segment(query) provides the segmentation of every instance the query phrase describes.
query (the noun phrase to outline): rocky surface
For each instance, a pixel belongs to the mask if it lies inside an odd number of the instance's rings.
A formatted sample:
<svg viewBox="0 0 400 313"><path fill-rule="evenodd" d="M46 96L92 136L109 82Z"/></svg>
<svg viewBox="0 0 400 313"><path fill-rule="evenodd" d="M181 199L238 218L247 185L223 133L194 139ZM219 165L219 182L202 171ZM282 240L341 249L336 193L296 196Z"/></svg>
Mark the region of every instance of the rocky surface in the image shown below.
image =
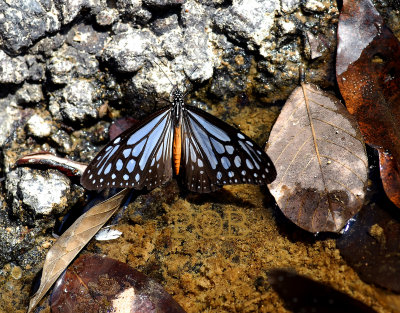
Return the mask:
<svg viewBox="0 0 400 313"><path fill-rule="evenodd" d="M298 84L299 68L303 64L307 69L307 80L324 88L335 88L334 62L336 45L336 25L338 14L336 1L292 0L235 0L231 1L189 0L48 0L14 1L0 0L0 179L0 294L4 297L0 304L0 311L25 311L29 289L33 276L40 268L46 252L54 240L51 235L55 221L83 200L83 189L55 170L15 168L15 162L21 155L45 150L83 162L91 160L108 139L108 126L112 120L129 115L139 119L165 104L175 83L189 90L189 101L236 125L260 144L265 142L281 103ZM152 264L132 263L146 268L148 273L160 277L187 307L188 312L202 311L207 302L216 309L221 298L212 293L202 300L200 294L229 276L218 272L218 267L229 268L228 272L250 274L248 294L252 294L257 274L246 272L246 264L236 261L247 241L235 241L233 246L222 242L213 264L207 262L208 255L196 259L196 245L162 235L157 243L143 235L146 253L153 253ZM157 231L168 232L170 217L162 215L169 210L163 204L170 195L156 196L152 193L147 199L141 198L136 215L132 216L126 227L134 226L135 230L145 227L144 234L149 234L156 229L151 219L157 218ZM399 34L399 14L393 1L380 1L377 5L395 33ZM301 254L311 250L327 251L324 255L328 263L335 262L336 254L329 244L312 246L302 243ZM248 198L240 201L253 201L259 210L256 216L274 225L272 214L261 213L264 205L271 209L271 204ZM297 249L272 225L275 234L269 233L267 238L279 238L282 249ZM250 245L254 247L268 244L262 240L264 228L254 222L253 229L261 235ZM189 252L191 272L187 275L176 268L177 264L188 267L178 256L185 258ZM180 287L199 297L194 299L172 287L178 278ZM341 285L345 275L333 279L327 272L325 278ZM162 266L157 263L163 252L170 253ZM193 198L190 203L177 201L193 213ZM232 297L226 310L239 307ZM238 284L236 297L248 297L239 291L243 286ZM261 251L257 268L261 266L265 251ZM158 250L149 247L158 244L168 248ZM255 190L248 197L261 197ZM316 253L308 261L311 269ZM222 213L229 205L221 205L219 209ZM208 242L204 241L201 246L205 252ZM369 302L373 292L368 290ZM193 283L199 276L202 282ZM208 279L215 274L219 279ZM220 258L233 257L222 262ZM175 191L173 195L184 198ZM278 253L272 249L267 254ZM344 266L338 260L337 267Z"/></svg>

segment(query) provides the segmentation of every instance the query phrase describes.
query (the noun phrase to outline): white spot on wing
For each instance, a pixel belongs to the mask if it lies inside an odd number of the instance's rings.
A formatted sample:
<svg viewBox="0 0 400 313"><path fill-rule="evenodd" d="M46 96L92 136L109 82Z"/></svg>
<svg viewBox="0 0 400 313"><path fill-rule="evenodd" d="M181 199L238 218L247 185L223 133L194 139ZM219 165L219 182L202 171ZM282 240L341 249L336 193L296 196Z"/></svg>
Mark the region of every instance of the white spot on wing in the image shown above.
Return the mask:
<svg viewBox="0 0 400 313"><path fill-rule="evenodd" d="M246 159L246 164L249 169L253 169L254 167L254 166L250 160L248 159Z"/></svg>
<svg viewBox="0 0 400 313"><path fill-rule="evenodd" d="M221 163L224 168L227 169L231 166L231 164L228 158L224 156L221 159Z"/></svg>
<svg viewBox="0 0 400 313"><path fill-rule="evenodd" d="M123 163L121 159L118 159L116 163L116 168L119 172L122 168L123 166Z"/></svg>
<svg viewBox="0 0 400 313"><path fill-rule="evenodd" d="M134 168L136 163L135 160L131 159L127 164L127 169L130 174L132 172Z"/></svg>

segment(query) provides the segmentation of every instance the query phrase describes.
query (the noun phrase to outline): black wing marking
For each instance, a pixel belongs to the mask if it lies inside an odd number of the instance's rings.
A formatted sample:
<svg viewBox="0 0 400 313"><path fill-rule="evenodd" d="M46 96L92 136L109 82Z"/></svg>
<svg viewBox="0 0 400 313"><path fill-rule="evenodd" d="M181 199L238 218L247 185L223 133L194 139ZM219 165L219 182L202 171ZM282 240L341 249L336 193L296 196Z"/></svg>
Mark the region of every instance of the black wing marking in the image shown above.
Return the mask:
<svg viewBox="0 0 400 313"><path fill-rule="evenodd" d="M101 190L108 187L141 189L145 187L152 189L171 179L172 177L172 159L173 123L171 116L172 112L172 107L166 107L150 116L138 125L125 131L102 149L87 167L81 178L81 185L90 190Z"/></svg>
<svg viewBox="0 0 400 313"><path fill-rule="evenodd" d="M183 153L182 160L184 180L188 189L192 191L201 192L210 192L215 190L226 184L241 184L246 183L263 185L272 182L276 177L276 170L271 160L267 155L255 142L238 130L215 117L202 110L192 106L185 106L183 116L183 124L182 149Z"/></svg>

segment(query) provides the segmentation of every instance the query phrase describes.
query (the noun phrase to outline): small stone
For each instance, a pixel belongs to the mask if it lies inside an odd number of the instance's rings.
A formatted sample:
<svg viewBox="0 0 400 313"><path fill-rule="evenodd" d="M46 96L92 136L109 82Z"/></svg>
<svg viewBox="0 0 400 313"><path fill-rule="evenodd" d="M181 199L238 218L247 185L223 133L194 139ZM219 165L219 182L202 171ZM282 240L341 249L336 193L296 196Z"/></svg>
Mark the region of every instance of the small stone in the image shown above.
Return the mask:
<svg viewBox="0 0 400 313"><path fill-rule="evenodd" d="M53 93L50 98L50 104L49 108L52 115L58 119L60 119L83 124L88 119L94 119L98 117L98 112L97 107L100 103L95 103L99 95L97 93L98 89L95 88L95 83L86 79L72 79L67 86L62 89L60 89Z"/></svg>
<svg viewBox="0 0 400 313"><path fill-rule="evenodd" d="M40 116L36 114L32 116L31 116L27 122L27 124L28 132L34 136L40 138L48 137L51 133L51 123Z"/></svg>
<svg viewBox="0 0 400 313"><path fill-rule="evenodd" d="M77 77L93 77L98 70L98 62L95 56L70 46L65 45L60 49L52 53L51 57L47 60L47 67L51 81L56 84L69 84L71 80Z"/></svg>
<svg viewBox="0 0 400 313"><path fill-rule="evenodd" d="M238 41L245 42L249 49L254 50L265 40L270 39L271 31L274 25L275 11L280 9L280 3L276 0L271 1L251 0L247 1L239 0L235 0L230 8L218 10L215 15L215 21L217 25L229 35L229 36Z"/></svg>
<svg viewBox="0 0 400 313"><path fill-rule="evenodd" d="M96 16L96 23L102 26L108 26L113 24L118 18L118 11L115 9L108 8L104 10L103 10L98 14Z"/></svg>
<svg viewBox="0 0 400 313"><path fill-rule="evenodd" d="M311 0L307 0L303 2L303 7L306 11L319 13L323 12L329 8L329 1Z"/></svg>
<svg viewBox="0 0 400 313"><path fill-rule="evenodd" d="M15 94L17 103L20 104L37 103L43 100L44 100L44 98L42 90L42 85L38 84L32 84L25 82L23 86L19 89L17 91Z"/></svg>
<svg viewBox="0 0 400 313"><path fill-rule="evenodd" d="M15 279L17 280L21 278L22 276L22 271L21 267L17 266L13 266L11 270L11 276Z"/></svg>
<svg viewBox="0 0 400 313"><path fill-rule="evenodd" d="M281 10L285 13L291 13L295 11L299 6L301 1L299 0L281 0Z"/></svg>
<svg viewBox="0 0 400 313"><path fill-rule="evenodd" d="M147 58L155 53L153 47L155 43L155 37L153 33L146 29L134 29L127 25L125 25L125 31L114 36L113 38L105 48L102 57L105 61L115 63L117 69L122 72L136 72L143 66Z"/></svg>
<svg viewBox="0 0 400 313"><path fill-rule="evenodd" d="M72 150L72 142L70 136L64 130L58 129L51 137L52 140L57 144L58 148L59 151L63 153L70 153Z"/></svg>
<svg viewBox="0 0 400 313"><path fill-rule="evenodd" d="M67 177L55 170L42 171L38 170L32 170L28 168L18 168L10 172L9 171L6 181L7 190L13 199L13 205L16 210L25 210L24 206L20 205L19 200L24 205L34 212L34 215L48 215L63 212L68 206L68 196L71 190L70 181Z"/></svg>
<svg viewBox="0 0 400 313"><path fill-rule="evenodd" d="M17 108L15 97L10 94L8 97L0 99L0 126L1 124L0 131L0 147L2 147L11 133L13 129L15 124L21 119L22 111Z"/></svg>

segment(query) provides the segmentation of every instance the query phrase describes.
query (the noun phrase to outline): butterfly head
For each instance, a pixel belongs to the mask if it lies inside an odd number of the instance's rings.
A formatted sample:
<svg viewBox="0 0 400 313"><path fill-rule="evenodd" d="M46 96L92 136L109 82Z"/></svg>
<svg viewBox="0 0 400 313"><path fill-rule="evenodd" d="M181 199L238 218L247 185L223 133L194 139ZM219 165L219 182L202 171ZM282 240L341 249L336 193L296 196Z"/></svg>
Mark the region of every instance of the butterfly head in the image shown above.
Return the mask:
<svg viewBox="0 0 400 313"><path fill-rule="evenodd" d="M184 98L185 94L176 86L176 88L175 86L171 92L171 94L172 102L175 104L182 104L183 106Z"/></svg>

